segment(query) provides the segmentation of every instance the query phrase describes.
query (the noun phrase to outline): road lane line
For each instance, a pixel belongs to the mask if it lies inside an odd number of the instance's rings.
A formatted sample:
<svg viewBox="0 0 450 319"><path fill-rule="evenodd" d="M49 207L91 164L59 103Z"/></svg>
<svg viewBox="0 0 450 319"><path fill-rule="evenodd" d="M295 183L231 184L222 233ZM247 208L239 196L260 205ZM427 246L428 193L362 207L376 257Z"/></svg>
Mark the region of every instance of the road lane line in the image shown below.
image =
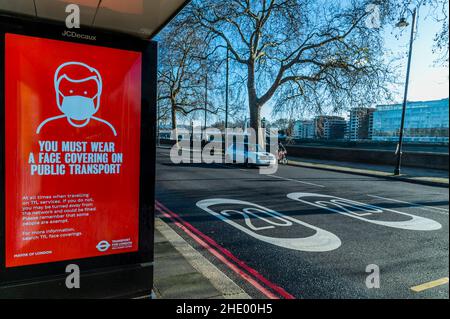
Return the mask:
<svg viewBox="0 0 450 319"><path fill-rule="evenodd" d="M326 186L313 183L307 182L302 181L283 177L275 175L260 175L263 176L268 176L270 177L288 181L294 182L316 187L325 188ZM224 167L228 168L230 167L222 164L215 163L215 165L219 166L220 167ZM239 168L239 170L251 173L251 171L244 169Z"/></svg>
<svg viewBox="0 0 450 319"><path fill-rule="evenodd" d="M286 178L274 175L260 175L263 176L268 176L274 178L285 180L308 185L318 187L325 188L325 186L308 182L301 181L288 178ZM222 164L219 164L215 163L215 165L222 167L227 167L227 168L229 167ZM250 172L249 170L239 168L239 170L247 172L251 173Z"/></svg>
<svg viewBox="0 0 450 319"><path fill-rule="evenodd" d="M449 278L447 277L445 277L440 279L426 283L422 284L417 286L411 287L411 290L417 293L420 292L434 288L440 286L444 285L449 283Z"/></svg>
<svg viewBox="0 0 450 319"><path fill-rule="evenodd" d="M200 231L189 223L183 220L180 216L169 209L160 202L156 201L156 207L160 212L168 214L173 221L178 223L180 228L188 234L192 239L197 240L190 235L190 233L208 245L210 245L210 252L220 260L227 266L260 291L270 298L279 299L279 297L259 284L255 279L258 280L274 291L280 296L286 299L295 299L295 297L288 293L281 287L271 282L258 272L236 257L229 251L221 246L210 237ZM233 264L224 257L227 257L236 264ZM222 255L215 250L221 251ZM243 272L244 269L247 273ZM255 278L249 277L249 275Z"/></svg>
<svg viewBox="0 0 450 319"><path fill-rule="evenodd" d="M308 182L287 178L282 177L274 175L260 175L263 176L270 176L270 177L284 180L307 185L312 186L323 188L327 187L326 186ZM219 167L231 169L233 167L228 166L224 164L216 163L211 163ZM249 172L250 174L250 171L246 169L238 168L240 171ZM166 155L164 156L170 156L168 155L164 154Z"/></svg>
<svg viewBox="0 0 450 319"><path fill-rule="evenodd" d="M216 163L212 163L212 164L217 166L220 167L224 168L231 169L231 167L224 164Z"/></svg>
<svg viewBox="0 0 450 319"><path fill-rule="evenodd" d="M279 179L294 182L304 184L317 187L323 188L327 187L326 186L313 183L307 182L302 181L288 178L286 178L274 175L265 175L270 177Z"/></svg>
<svg viewBox="0 0 450 319"><path fill-rule="evenodd" d="M157 154L156 153L156 157L161 156L169 157L170 159L170 154L161 153L161 152Z"/></svg>
<svg viewBox="0 0 450 319"><path fill-rule="evenodd" d="M390 201L399 203L408 204L426 211L430 211L440 213L445 215L449 215L448 212L450 212L446 209L433 207L419 204L408 202L390 198L373 195L368 194L368 196L373 198L382 199Z"/></svg>

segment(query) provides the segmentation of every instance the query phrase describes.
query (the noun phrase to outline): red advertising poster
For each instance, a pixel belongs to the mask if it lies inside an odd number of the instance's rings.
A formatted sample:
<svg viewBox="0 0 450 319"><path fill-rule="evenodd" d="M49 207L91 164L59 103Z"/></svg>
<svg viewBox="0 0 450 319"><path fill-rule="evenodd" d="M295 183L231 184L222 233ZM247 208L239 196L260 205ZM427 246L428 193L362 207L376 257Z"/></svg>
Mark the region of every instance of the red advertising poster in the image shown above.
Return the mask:
<svg viewBox="0 0 450 319"><path fill-rule="evenodd" d="M11 34L6 34L5 49L5 114L6 258L6 267L12 267L132 252L138 251L139 223L139 197L141 78L142 55L138 52Z"/></svg>

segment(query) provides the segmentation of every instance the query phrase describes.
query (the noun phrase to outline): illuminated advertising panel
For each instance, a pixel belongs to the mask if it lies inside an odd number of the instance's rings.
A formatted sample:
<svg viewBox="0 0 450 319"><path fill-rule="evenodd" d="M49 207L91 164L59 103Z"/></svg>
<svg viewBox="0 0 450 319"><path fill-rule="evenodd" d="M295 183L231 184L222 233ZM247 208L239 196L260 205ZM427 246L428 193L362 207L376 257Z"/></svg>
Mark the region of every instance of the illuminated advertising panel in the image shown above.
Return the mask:
<svg viewBox="0 0 450 319"><path fill-rule="evenodd" d="M139 197L140 165L142 53L138 52L7 33L5 39L5 264L7 268L94 257L137 252L139 248Z"/></svg>

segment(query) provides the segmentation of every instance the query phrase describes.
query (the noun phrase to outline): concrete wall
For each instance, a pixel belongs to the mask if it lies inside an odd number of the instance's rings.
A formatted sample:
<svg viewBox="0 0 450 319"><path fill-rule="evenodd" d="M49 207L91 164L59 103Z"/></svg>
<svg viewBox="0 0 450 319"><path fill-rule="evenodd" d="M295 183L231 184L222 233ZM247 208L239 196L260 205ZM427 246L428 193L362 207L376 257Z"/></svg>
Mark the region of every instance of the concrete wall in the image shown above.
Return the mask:
<svg viewBox="0 0 450 319"><path fill-rule="evenodd" d="M288 156L329 160L352 162L356 162L389 165L396 165L396 155L391 151L356 149L318 147L302 146L287 146ZM449 168L449 154L432 153L422 152L404 152L403 155L402 162L404 166L439 169L448 170Z"/></svg>

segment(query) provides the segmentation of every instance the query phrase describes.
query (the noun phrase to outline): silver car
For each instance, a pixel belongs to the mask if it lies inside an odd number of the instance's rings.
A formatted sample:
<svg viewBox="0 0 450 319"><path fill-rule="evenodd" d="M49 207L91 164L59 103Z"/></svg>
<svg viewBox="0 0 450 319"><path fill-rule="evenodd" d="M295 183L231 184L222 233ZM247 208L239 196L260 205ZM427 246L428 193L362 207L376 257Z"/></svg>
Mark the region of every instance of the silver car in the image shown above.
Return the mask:
<svg viewBox="0 0 450 319"><path fill-rule="evenodd" d="M226 162L236 164L244 164L248 166L252 165L257 166L266 166L275 165L277 161L276 157L272 154L264 150L261 146L256 144L240 143L235 143L230 146L227 150L225 156Z"/></svg>

